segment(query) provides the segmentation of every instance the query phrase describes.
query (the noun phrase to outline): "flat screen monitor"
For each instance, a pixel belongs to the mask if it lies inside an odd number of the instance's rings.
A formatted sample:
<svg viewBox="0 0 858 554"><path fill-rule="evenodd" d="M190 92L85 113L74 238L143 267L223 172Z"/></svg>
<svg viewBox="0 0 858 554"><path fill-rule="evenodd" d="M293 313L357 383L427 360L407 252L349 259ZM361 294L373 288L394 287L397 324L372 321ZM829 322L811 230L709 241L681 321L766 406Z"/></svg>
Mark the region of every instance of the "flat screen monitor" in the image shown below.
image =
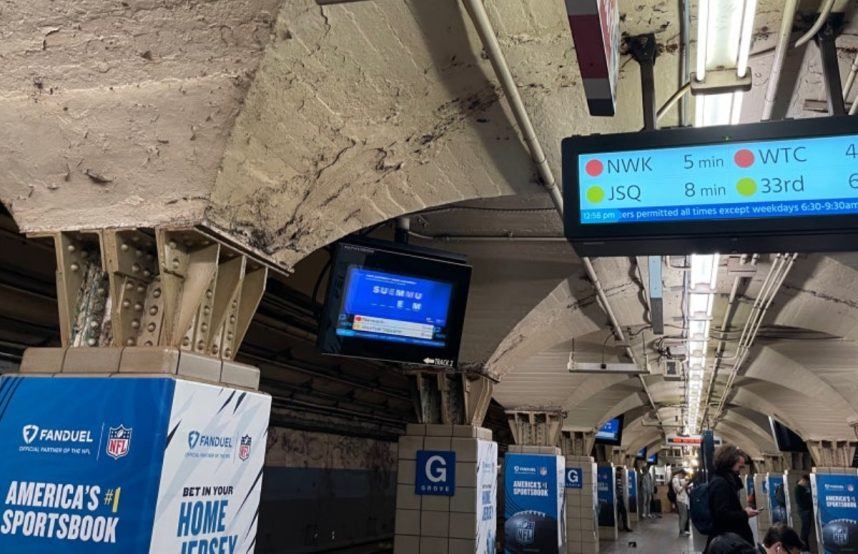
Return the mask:
<svg viewBox="0 0 858 554"><path fill-rule="evenodd" d="M636 455L636 459L640 460L644 460L647 459L647 448L645 447L639 450Z"/></svg>
<svg viewBox="0 0 858 554"><path fill-rule="evenodd" d="M858 250L858 119L850 117L830 117L739 125L669 129L632 133L570 137L562 142L566 235L580 255L622 256L629 255L782 251L784 243L793 251Z"/></svg>
<svg viewBox="0 0 858 554"><path fill-rule="evenodd" d="M773 437L778 450L782 452L808 452L806 444L803 439L790 429L773 418L769 417Z"/></svg>
<svg viewBox="0 0 858 554"><path fill-rule="evenodd" d="M453 367L457 364L471 272L471 268L460 255L395 243L367 240L350 240L338 243L334 252L327 296L320 323L318 345L322 353L327 354L433 366Z"/></svg>
<svg viewBox="0 0 858 554"><path fill-rule="evenodd" d="M647 457L647 462L650 464L654 465L658 464L658 453L653 453Z"/></svg>
<svg viewBox="0 0 858 554"><path fill-rule="evenodd" d="M605 422L595 435L595 441L604 444L617 445L617 446L621 445L623 426L623 415Z"/></svg>

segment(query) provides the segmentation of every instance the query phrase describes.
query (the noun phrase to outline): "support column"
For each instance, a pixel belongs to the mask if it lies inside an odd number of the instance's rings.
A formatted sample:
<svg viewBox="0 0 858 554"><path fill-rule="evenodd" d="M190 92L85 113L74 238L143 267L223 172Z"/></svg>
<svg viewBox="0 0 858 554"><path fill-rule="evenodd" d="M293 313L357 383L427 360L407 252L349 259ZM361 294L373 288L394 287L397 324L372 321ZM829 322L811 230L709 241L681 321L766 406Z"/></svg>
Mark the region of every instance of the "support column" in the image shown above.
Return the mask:
<svg viewBox="0 0 858 554"><path fill-rule="evenodd" d="M590 454L596 434L592 431L562 431L561 438L561 448L566 460L566 498L567 554L597 554L599 549L597 482L596 463Z"/></svg>
<svg viewBox="0 0 858 554"><path fill-rule="evenodd" d="M756 502L757 508L768 507L768 472L759 472L754 475L754 483ZM760 512L756 519L758 536L762 538L771 526L771 511L767 509Z"/></svg>
<svg viewBox="0 0 858 554"><path fill-rule="evenodd" d="M0 470L0 487L5 493L20 482L46 482L85 487L93 501L82 513L111 531L117 552L176 552L197 546L202 539L228 544L235 552L253 549L271 398L259 392L259 369L233 361L265 288L267 270L238 251L192 229L109 229L83 232L53 232L42 235L54 240L61 348L29 348L24 355L19 374L0 377L1 435L21 437L23 447L4 455ZM213 507L220 513L218 528L201 536L182 524L185 515ZM39 537L0 535L0 551L28 551ZM50 431L74 429L61 439Z"/></svg>
<svg viewBox="0 0 858 554"><path fill-rule="evenodd" d="M434 370L412 372L415 382L415 406L420 423L407 425L406 434L399 439L394 554L480 554L494 552L496 537L498 451L490 430L481 426L490 401L494 381L480 372L450 373Z"/></svg>

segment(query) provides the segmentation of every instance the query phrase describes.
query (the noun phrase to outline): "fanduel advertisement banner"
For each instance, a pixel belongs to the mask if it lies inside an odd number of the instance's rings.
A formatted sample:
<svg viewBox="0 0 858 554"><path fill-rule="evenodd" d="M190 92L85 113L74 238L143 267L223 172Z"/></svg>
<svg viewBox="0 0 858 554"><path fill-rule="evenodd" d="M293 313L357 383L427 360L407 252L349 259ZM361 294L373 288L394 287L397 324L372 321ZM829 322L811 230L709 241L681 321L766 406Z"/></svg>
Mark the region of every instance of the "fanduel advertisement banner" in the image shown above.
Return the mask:
<svg viewBox="0 0 858 554"><path fill-rule="evenodd" d="M0 378L0 552L7 554L88 553L177 554L252 552L270 400L266 395L166 378L53 378L8 376Z"/></svg>
<svg viewBox="0 0 858 554"><path fill-rule="evenodd" d="M858 475L853 474L811 474L813 498L815 510L817 535L821 553L826 554L845 554L858 552Z"/></svg>
<svg viewBox="0 0 858 554"><path fill-rule="evenodd" d="M598 516L599 526L610 527L614 526L616 521L615 488L615 479L614 468L610 466L598 466L597 471L597 484Z"/></svg>
<svg viewBox="0 0 858 554"><path fill-rule="evenodd" d="M637 497L637 473L634 469L627 472L628 476L628 491L629 513L637 513L638 500Z"/></svg>
<svg viewBox="0 0 858 554"><path fill-rule="evenodd" d="M767 478L768 500L771 512L772 524L789 524L789 513L787 504L786 483L785 474L770 473Z"/></svg>
<svg viewBox="0 0 858 554"><path fill-rule="evenodd" d="M564 499L565 487L565 458L561 456L520 454L506 454L504 465L505 503L505 554L517 554L523 552L538 554L556 554L565 553L565 504Z"/></svg>
<svg viewBox="0 0 858 554"><path fill-rule="evenodd" d="M475 554L495 554L497 519L497 482L498 448L496 442L480 440L478 445L477 494L477 533Z"/></svg>

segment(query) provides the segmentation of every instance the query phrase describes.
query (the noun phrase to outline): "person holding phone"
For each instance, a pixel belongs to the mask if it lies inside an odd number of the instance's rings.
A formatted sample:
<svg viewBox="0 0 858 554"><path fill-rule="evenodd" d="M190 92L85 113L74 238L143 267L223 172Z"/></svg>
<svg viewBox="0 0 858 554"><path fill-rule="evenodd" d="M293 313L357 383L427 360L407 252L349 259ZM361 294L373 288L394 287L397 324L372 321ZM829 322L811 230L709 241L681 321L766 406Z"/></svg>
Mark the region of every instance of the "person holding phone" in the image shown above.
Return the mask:
<svg viewBox="0 0 858 554"><path fill-rule="evenodd" d="M707 547L715 537L728 533L734 533L750 544L754 544L753 534L749 522L750 518L755 516L760 512L750 507L742 508L739 497L739 492L743 487L740 472L745 466L747 456L742 450L735 446L725 444L716 449L714 456L714 475L709 483L709 506L713 521L713 531L708 540Z"/></svg>

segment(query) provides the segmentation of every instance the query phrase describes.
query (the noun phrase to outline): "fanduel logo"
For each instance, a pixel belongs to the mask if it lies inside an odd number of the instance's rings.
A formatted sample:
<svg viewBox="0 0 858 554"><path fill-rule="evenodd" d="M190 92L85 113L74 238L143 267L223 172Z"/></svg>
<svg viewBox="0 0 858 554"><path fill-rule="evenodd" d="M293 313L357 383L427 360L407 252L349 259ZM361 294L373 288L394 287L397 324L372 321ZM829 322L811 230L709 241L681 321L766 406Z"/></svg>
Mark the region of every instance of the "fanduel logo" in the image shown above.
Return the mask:
<svg viewBox="0 0 858 554"><path fill-rule="evenodd" d="M38 439L41 442L81 443L94 443L90 430L44 429L36 425L29 424L22 427L22 436L25 443L29 445Z"/></svg>
<svg viewBox="0 0 858 554"><path fill-rule="evenodd" d="M233 437L216 436L206 435L200 433L196 431L190 431L188 438L188 443L191 450L198 448L217 448L230 449L234 447Z"/></svg>

